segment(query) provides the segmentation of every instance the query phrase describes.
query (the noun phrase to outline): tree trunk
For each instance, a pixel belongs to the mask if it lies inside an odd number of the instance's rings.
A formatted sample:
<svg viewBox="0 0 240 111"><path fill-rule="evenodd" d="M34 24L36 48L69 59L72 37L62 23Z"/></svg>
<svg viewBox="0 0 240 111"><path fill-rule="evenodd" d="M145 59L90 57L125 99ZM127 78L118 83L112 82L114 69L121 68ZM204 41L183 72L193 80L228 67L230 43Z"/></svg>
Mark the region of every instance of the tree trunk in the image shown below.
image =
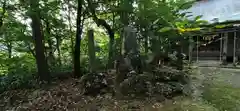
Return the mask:
<svg viewBox="0 0 240 111"><path fill-rule="evenodd" d="M110 32L109 37L110 38L109 45L108 59L108 68L114 68L114 33L112 32Z"/></svg>
<svg viewBox="0 0 240 111"><path fill-rule="evenodd" d="M38 72L38 74L41 80L44 80L49 81L50 77L50 73L48 67L47 61L44 54L44 48L43 39L44 41L43 33L41 31L41 25L39 11L39 0L30 0L30 7L32 12L30 18L31 16L32 22L32 34L34 39L35 45L36 60Z"/></svg>
<svg viewBox="0 0 240 111"><path fill-rule="evenodd" d="M60 66L62 65L62 60L61 57L62 59L61 54L60 45L61 41L59 36L56 36L56 47L58 54L59 67Z"/></svg>
<svg viewBox="0 0 240 111"><path fill-rule="evenodd" d="M94 37L94 33L92 29L88 31L88 49L90 61L90 68L91 72L95 72L96 70L96 59L95 61L96 57L95 52Z"/></svg>
<svg viewBox="0 0 240 111"><path fill-rule="evenodd" d="M29 42L25 42L25 43L27 46L28 50L32 55L36 60L36 56L34 48L32 50L30 43Z"/></svg>
<svg viewBox="0 0 240 111"><path fill-rule="evenodd" d="M8 60L11 60L12 56L12 41L9 41L9 43L7 43L8 56ZM8 69L8 73L12 72L11 71L11 66L10 68L11 64L12 63L7 62Z"/></svg>
<svg viewBox="0 0 240 111"><path fill-rule="evenodd" d="M48 58L47 56L48 60L47 58L49 64L52 66L55 66L55 60L53 48L53 41L51 39L51 31L50 24L47 19L46 21L45 19L46 26L46 30L48 35L47 40L48 45L49 45L47 52Z"/></svg>
<svg viewBox="0 0 240 111"><path fill-rule="evenodd" d="M4 0L3 3L2 12L0 18L0 29L2 27L3 23L3 19L6 12L6 1L8 0Z"/></svg>
<svg viewBox="0 0 240 111"><path fill-rule="evenodd" d="M148 35L146 29L145 30L143 33L145 34L143 34L145 39L144 42L145 54L149 53L148 52L148 48L149 50L148 45Z"/></svg>
<svg viewBox="0 0 240 111"><path fill-rule="evenodd" d="M101 19L98 18L95 12L95 10L93 6L92 5L92 1L88 0L87 0L88 2L89 7L93 17L93 19L98 26L102 26L106 29L109 36L110 41L109 42L109 48L108 57L109 55L108 62L108 67L109 69L114 68L114 62L113 57L114 59L114 52L113 54L114 50L113 52L114 46L114 31L111 27L105 20Z"/></svg>
<svg viewBox="0 0 240 111"><path fill-rule="evenodd" d="M78 0L78 4L77 17L77 27L76 38L75 43L74 58L74 76L76 77L80 77L82 76L80 68L80 49L81 41L82 27L82 23L83 21L81 20L82 16L82 8L83 0Z"/></svg>
<svg viewBox="0 0 240 111"><path fill-rule="evenodd" d="M11 59L12 57L12 42L10 41L11 42L7 44L8 54L8 58Z"/></svg>
<svg viewBox="0 0 240 111"><path fill-rule="evenodd" d="M70 34L69 35L71 43L71 53L73 57L74 55L74 39L72 34L72 30L71 17L71 9L70 11L71 7L70 0L67 1L68 5L68 15L67 15L69 27L70 29L69 28Z"/></svg>

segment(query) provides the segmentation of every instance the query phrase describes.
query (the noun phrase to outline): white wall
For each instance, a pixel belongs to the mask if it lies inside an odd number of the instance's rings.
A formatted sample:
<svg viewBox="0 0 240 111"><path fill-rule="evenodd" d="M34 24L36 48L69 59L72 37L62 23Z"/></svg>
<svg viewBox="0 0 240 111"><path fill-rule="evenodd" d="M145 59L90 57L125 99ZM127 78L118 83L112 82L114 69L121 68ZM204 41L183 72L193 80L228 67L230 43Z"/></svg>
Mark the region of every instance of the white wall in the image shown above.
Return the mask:
<svg viewBox="0 0 240 111"><path fill-rule="evenodd" d="M203 1L200 1L193 5L193 7L186 11L191 12L193 13L191 14L195 16L199 15L203 15L203 18L201 19L207 20L211 22L214 18L218 18L220 22L228 20L240 20L240 0L207 0Z"/></svg>

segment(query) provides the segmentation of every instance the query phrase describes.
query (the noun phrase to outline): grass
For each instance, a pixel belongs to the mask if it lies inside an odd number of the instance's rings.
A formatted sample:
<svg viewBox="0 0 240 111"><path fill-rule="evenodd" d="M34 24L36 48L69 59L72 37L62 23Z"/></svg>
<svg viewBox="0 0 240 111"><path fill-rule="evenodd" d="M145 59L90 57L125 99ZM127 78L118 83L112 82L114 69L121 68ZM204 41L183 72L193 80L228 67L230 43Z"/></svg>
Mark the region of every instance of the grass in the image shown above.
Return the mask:
<svg viewBox="0 0 240 111"><path fill-rule="evenodd" d="M205 103L206 102L201 101L197 100L199 101L195 101L190 98L182 97L175 99L175 101L171 103L164 104L164 106L158 111L217 111L219 110L214 107L210 105Z"/></svg>
<svg viewBox="0 0 240 111"><path fill-rule="evenodd" d="M206 68L202 68L198 70L201 72L196 75L199 76L198 74L202 75L202 73L205 77L203 78L205 78L202 84L203 88L201 88L202 92L202 101L205 101L200 104L197 104L193 105L196 110L201 109L201 106L205 107L210 106L217 108L220 111L240 111L240 89L237 84L237 87L236 84L240 83L237 81L238 75L234 75L237 74L238 74L239 71L231 69L228 70L224 69L221 70L217 69ZM186 108L188 108L188 106L183 107ZM232 79L235 78L237 79ZM186 111L188 110L183 110Z"/></svg>
<svg viewBox="0 0 240 111"><path fill-rule="evenodd" d="M220 84L213 84L209 86L205 90L203 93L203 99L207 101L215 107L219 109L221 111L239 111L240 109L240 88L235 88L229 85L218 83Z"/></svg>

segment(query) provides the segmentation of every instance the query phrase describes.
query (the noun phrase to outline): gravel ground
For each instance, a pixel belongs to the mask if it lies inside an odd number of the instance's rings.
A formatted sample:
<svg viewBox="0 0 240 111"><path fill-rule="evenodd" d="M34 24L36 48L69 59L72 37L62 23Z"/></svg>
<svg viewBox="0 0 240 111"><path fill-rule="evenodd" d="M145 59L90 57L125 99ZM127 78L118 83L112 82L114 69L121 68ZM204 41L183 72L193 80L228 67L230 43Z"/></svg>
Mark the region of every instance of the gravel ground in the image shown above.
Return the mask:
<svg viewBox="0 0 240 111"><path fill-rule="evenodd" d="M236 68L238 69L230 68L220 68L219 65L219 61L199 61L198 63L194 63L195 66L199 66L199 72L205 75L206 75L210 76L219 81L227 82L228 83L233 85L233 87L237 87L240 88L240 69Z"/></svg>

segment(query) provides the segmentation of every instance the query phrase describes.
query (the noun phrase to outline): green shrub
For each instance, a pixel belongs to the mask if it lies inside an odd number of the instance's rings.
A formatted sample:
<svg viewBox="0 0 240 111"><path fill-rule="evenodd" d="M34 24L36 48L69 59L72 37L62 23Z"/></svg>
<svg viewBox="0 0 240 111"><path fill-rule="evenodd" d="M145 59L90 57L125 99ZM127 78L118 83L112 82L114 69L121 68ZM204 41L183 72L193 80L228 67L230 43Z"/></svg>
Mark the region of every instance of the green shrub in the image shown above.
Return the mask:
<svg viewBox="0 0 240 111"><path fill-rule="evenodd" d="M156 69L158 70L149 73L139 74L137 74L133 72L128 74L128 76L120 85L121 89L123 89L123 91L122 93L127 96L133 95L134 96L142 96L144 97L149 96L162 95L168 98L171 98L178 95L183 93L183 86L187 84L188 82L187 74L181 71L175 70L171 68L166 69L166 67L162 69Z"/></svg>
<svg viewBox="0 0 240 111"><path fill-rule="evenodd" d="M2 76L0 79L0 92L2 92L8 90L20 89L21 87L21 89L28 88L33 88L38 86L37 81L34 75L28 74L21 74L17 75L16 73L15 75L9 74L11 75Z"/></svg>
<svg viewBox="0 0 240 111"><path fill-rule="evenodd" d="M108 77L106 73L89 73L82 76L81 80L80 84L81 82L81 87L84 92L82 92L86 95L90 95L95 96L99 94L102 94L113 91L113 88L110 86L113 84L112 80Z"/></svg>
<svg viewBox="0 0 240 111"><path fill-rule="evenodd" d="M30 56L32 55L27 55L13 57L10 59L6 59L5 62L5 64L9 65L6 68L7 70L4 75L0 77L0 92L8 90L11 90L19 88L30 88L35 87L36 83L37 83L35 75L36 73L36 66L34 57Z"/></svg>

